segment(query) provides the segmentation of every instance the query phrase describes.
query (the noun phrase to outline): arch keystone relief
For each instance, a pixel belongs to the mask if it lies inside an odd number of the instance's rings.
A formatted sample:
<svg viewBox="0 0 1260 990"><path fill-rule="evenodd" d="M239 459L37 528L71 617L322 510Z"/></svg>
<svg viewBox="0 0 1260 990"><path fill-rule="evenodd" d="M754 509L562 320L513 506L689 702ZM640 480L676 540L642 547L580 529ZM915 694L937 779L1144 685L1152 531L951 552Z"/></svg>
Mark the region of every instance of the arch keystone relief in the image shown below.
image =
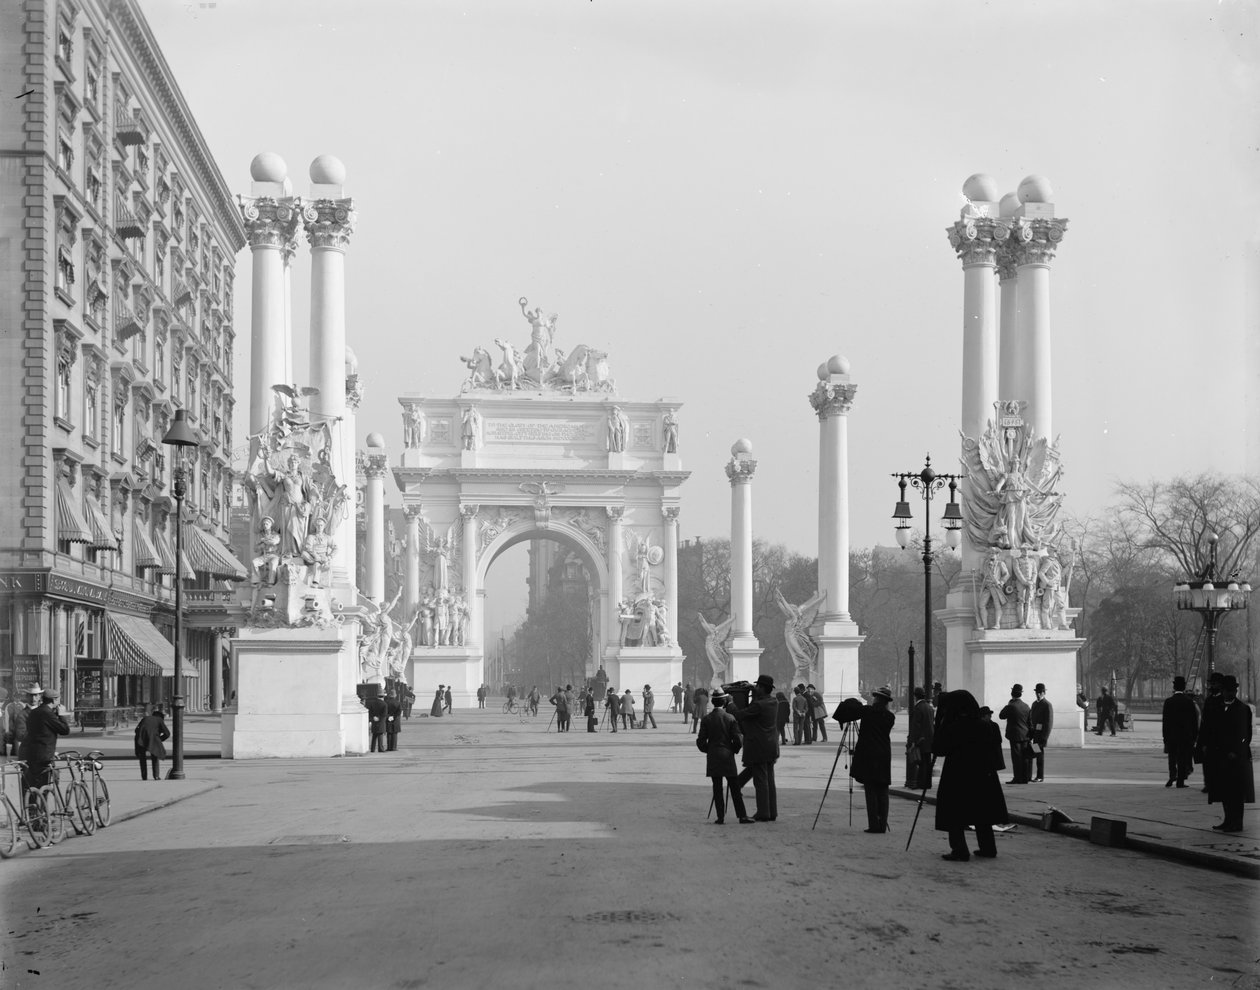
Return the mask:
<svg viewBox="0 0 1260 990"><path fill-rule="evenodd" d="M586 675L593 678L602 665L612 684L672 684L681 680L683 656L677 644L677 556L680 489L688 477L679 455L679 400L638 401L620 397L610 374L607 353L579 343L567 350L557 331L558 317L518 301L529 325L530 343L519 348L503 333L493 341L503 360L494 361L490 347L473 346L462 359L468 375L451 397L401 395L403 438L401 459L392 469L407 514L419 516L419 526L408 526L408 555L419 556L419 573L405 588L404 619L419 615L404 678L419 689L442 683L452 685L455 705L474 703L476 689L485 679L484 650L485 578L497 557L512 545L544 535L577 552L598 589ZM459 619L442 634L428 631L428 616L452 605Z"/></svg>

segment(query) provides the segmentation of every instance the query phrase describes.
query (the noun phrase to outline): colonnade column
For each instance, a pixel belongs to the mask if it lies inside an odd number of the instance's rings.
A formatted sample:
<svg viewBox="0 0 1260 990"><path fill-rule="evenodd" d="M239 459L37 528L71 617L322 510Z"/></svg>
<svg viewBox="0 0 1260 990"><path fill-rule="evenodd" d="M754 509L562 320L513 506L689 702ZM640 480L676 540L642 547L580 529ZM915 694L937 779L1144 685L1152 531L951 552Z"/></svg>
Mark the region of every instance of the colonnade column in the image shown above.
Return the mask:
<svg viewBox="0 0 1260 990"><path fill-rule="evenodd" d="M312 201L305 204L302 217L311 250L310 384L320 391L310 401L312 426L327 426L331 434L334 476L343 484L353 485L354 463L345 454L349 448L345 435L346 392L345 253L357 219L352 200L341 197L345 171L338 159L322 155L311 163ZM353 513L347 513L331 535L336 546L333 564L333 585L343 586L353 583L352 562L355 541Z"/></svg>
<svg viewBox="0 0 1260 990"><path fill-rule="evenodd" d="M221 711L223 702L223 650L225 629L215 627L212 631L212 651L210 669L210 707L212 712L216 713Z"/></svg>
<svg viewBox="0 0 1260 990"><path fill-rule="evenodd" d="M678 602L678 520L680 508L676 506L667 506L662 509L664 520L664 537L665 597L668 631L673 644L678 644L678 618L677 614Z"/></svg>
<svg viewBox="0 0 1260 990"><path fill-rule="evenodd" d="M834 355L817 368L818 383L809 398L820 423L819 500L819 549L818 588L826 594L811 633L819 645L817 665L817 686L829 704L858 694L858 648L863 639L849 612L849 551L847 418L858 387L849 380L850 363L842 355Z"/></svg>
<svg viewBox="0 0 1260 990"><path fill-rule="evenodd" d="M385 602L385 524L384 479L388 469L388 455L372 442L377 437L373 436L368 439L369 451L365 460L366 489L365 498L366 526L366 555L363 594L380 606Z"/></svg>
<svg viewBox="0 0 1260 990"><path fill-rule="evenodd" d="M479 506L475 504L460 505L460 511L463 522L462 533L462 549L463 597L468 610L468 623L464 645L469 647L479 644L483 638L480 621L481 617L481 599L478 593L476 572L477 562L477 554L478 518Z"/></svg>
<svg viewBox="0 0 1260 990"><path fill-rule="evenodd" d="M607 557L607 564L609 576L608 603L608 628L606 641L610 647L620 646L620 609L623 592L622 555L622 543L623 539L622 524L624 506L607 506L606 511L609 518L609 527Z"/></svg>
<svg viewBox="0 0 1260 990"><path fill-rule="evenodd" d="M758 463L752 457L752 444L746 439L740 439L731 448L732 457L725 468L731 487L731 517L730 612L733 617L730 652L731 664L728 676L731 681L755 680L759 673L760 646L753 632L752 494L750 486Z"/></svg>
<svg viewBox="0 0 1260 990"><path fill-rule="evenodd" d="M421 507L416 505L405 505L403 510L406 521L405 582L404 598L405 602L405 614L409 622L421 600L420 577L420 539Z"/></svg>

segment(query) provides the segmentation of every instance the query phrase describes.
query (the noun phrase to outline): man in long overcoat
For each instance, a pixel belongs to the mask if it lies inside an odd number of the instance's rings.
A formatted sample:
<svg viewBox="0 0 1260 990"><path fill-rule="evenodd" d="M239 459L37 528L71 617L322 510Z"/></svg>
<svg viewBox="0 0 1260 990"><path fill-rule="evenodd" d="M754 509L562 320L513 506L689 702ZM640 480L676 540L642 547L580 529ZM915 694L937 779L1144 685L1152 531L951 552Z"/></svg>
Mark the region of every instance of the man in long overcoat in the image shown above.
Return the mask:
<svg viewBox="0 0 1260 990"><path fill-rule="evenodd" d="M1214 734L1213 727L1223 708L1222 684L1225 676L1221 671L1213 671L1208 677L1206 695L1203 699L1200 714L1200 726L1195 748L1195 760L1202 765L1204 778L1203 793L1210 793L1211 785L1210 777L1214 763L1209 756L1211 738Z"/></svg>
<svg viewBox="0 0 1260 990"><path fill-rule="evenodd" d="M1116 714L1118 710L1118 706L1108 687L1101 687L1101 693L1096 702L1096 723L1095 734L1102 735L1104 728L1109 728L1112 736L1116 736Z"/></svg>
<svg viewBox="0 0 1260 990"><path fill-rule="evenodd" d="M387 707L384 699L379 696L371 696L364 703L369 718L370 752L385 752L385 732L387 712Z"/></svg>
<svg viewBox="0 0 1260 990"><path fill-rule="evenodd" d="M70 735L70 728L60 709L58 702L59 693L52 689L46 689L42 692L39 706L27 713L26 736L21 748L21 759L27 762L27 769L22 781L26 789L43 786L46 768L56 759L57 736Z"/></svg>
<svg viewBox="0 0 1260 990"><path fill-rule="evenodd" d="M1224 832L1239 832L1243 830L1243 805L1255 802L1254 779L1251 762L1252 717L1250 707L1237 699L1238 682L1234 676L1226 675L1221 683L1222 699L1220 710L1208 723L1205 711L1205 723L1210 733L1205 751L1210 770L1207 775L1209 783L1208 803L1219 801L1223 804L1224 821L1211 828Z"/></svg>
<svg viewBox="0 0 1260 990"><path fill-rule="evenodd" d="M401 727L402 706L393 692L387 694L384 702L386 711L385 719L386 747L387 751L397 751L397 737Z"/></svg>
<svg viewBox="0 0 1260 990"><path fill-rule="evenodd" d="M908 761L907 786L917 790L932 788L932 747L934 732L935 712L926 698L926 690L922 687L914 687L915 702L909 713L909 726L907 740L907 755Z"/></svg>
<svg viewBox="0 0 1260 990"><path fill-rule="evenodd" d="M1028 784L1031 774L1031 752L1029 744L1030 726L1030 710L1027 704L1022 701L1022 685L1016 683L1011 690L1011 698L1007 705L1000 711L998 717L1007 722L1005 736L1009 743L1012 760L1013 777L1008 784Z"/></svg>
<svg viewBox="0 0 1260 990"><path fill-rule="evenodd" d="M997 856L993 825L1007 823L1008 815L999 774L1004 767L1001 733L995 723L981 718L978 703L968 691L942 693L940 698L939 719L933 742L933 753L944 760L937 793L935 828L948 834L951 851L942 859L967 862L971 855L966 838L967 826L975 826L978 845L977 857L992 858Z"/></svg>
<svg viewBox="0 0 1260 990"><path fill-rule="evenodd" d="M620 705L619 698L614 687L609 686L606 694L605 703L605 709L611 723L611 728L613 733L617 733L617 724L620 711Z"/></svg>
<svg viewBox="0 0 1260 990"><path fill-rule="evenodd" d="M1044 683L1037 683L1034 688L1035 699L1030 709L1029 747L1036 766L1036 776L1032 779L1037 782L1044 782L1044 770L1045 752L1053 727L1053 708L1046 696L1046 689Z"/></svg>
<svg viewBox="0 0 1260 990"><path fill-rule="evenodd" d="M706 775L712 779L713 804L717 811L716 824L724 824L726 806L723 794L723 782L728 787L734 809L740 823L749 823L754 821L747 816L738 780L738 771L734 754L742 748L743 739L739 724L725 708L729 698L719 687L712 696L713 710L700 721L696 745L706 756Z"/></svg>
<svg viewBox="0 0 1260 990"><path fill-rule="evenodd" d="M736 791L751 779L754 785L757 811L752 818L759 822L771 822L777 820L777 795L774 774L774 764L779 756L777 722L778 702L773 696L774 684L772 676L761 674L753 686L750 705L732 712L743 733L744 740L742 761L744 769L736 779Z"/></svg>
<svg viewBox="0 0 1260 990"><path fill-rule="evenodd" d="M167 756L164 741L170 737L170 732L166 725L162 708L156 706L150 714L145 715L137 724L134 735L134 754L138 761L142 780L147 780L149 764L151 763L154 780L161 780L160 761Z"/></svg>
<svg viewBox="0 0 1260 990"><path fill-rule="evenodd" d="M886 685L872 690L870 705L862 705L857 698L847 699L838 706L834 718L842 724L852 721L861 721L850 770L852 778L863 785L867 808L868 826L864 831L875 834L888 832L889 789L891 785L891 748L890 735L896 716L888 708L892 698L892 688Z"/></svg>
<svg viewBox="0 0 1260 990"><path fill-rule="evenodd" d="M1173 679L1173 692L1164 702L1162 712L1162 725L1163 747L1168 760L1168 779L1165 786L1183 788L1187 786L1185 780L1193 770L1193 751L1198 732L1198 710L1192 698L1185 693L1186 681L1184 677L1178 676Z"/></svg>

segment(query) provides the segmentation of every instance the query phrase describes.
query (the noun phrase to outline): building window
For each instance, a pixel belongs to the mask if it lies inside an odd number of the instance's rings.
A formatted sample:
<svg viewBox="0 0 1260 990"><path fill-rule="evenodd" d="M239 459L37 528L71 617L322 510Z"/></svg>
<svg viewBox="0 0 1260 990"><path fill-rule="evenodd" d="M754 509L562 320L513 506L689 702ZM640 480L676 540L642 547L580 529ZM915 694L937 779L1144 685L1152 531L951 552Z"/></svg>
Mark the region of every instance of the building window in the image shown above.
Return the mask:
<svg viewBox="0 0 1260 990"><path fill-rule="evenodd" d="M155 244L154 257L154 279L160 291L165 291L165 271L166 265L164 247L160 242Z"/></svg>
<svg viewBox="0 0 1260 990"><path fill-rule="evenodd" d="M73 41L71 35L67 29L61 28L58 33L57 52L57 57L63 61L67 67L72 64L73 54Z"/></svg>
<svg viewBox="0 0 1260 990"><path fill-rule="evenodd" d="M113 417L113 434L111 440L111 451L114 456L120 458L125 457L124 448L126 403L115 403Z"/></svg>
<svg viewBox="0 0 1260 990"><path fill-rule="evenodd" d="M57 158L58 167L69 175L73 167L74 155L72 142L69 137L58 131Z"/></svg>
<svg viewBox="0 0 1260 990"><path fill-rule="evenodd" d="M75 281L75 270L71 250L63 244L57 248L57 263L55 285L59 291L70 296L72 287Z"/></svg>
<svg viewBox="0 0 1260 990"><path fill-rule="evenodd" d="M94 165L87 165L85 175L85 186L89 203L99 211L102 206L102 198L103 186L100 169Z"/></svg>
<svg viewBox="0 0 1260 990"><path fill-rule="evenodd" d="M95 65L89 65L86 70L85 87L85 101L95 109L99 107L100 95L99 70Z"/></svg>
<svg viewBox="0 0 1260 990"><path fill-rule="evenodd" d="M165 370L165 355L166 343L159 335L155 339L154 362L153 376L154 380L159 382L164 380Z"/></svg>
<svg viewBox="0 0 1260 990"><path fill-rule="evenodd" d="M84 428L83 432L85 437L96 439L98 435L99 425L99 383L89 377L85 386L84 413Z"/></svg>
<svg viewBox="0 0 1260 990"><path fill-rule="evenodd" d="M72 376L72 364L69 356L63 356L58 359L57 366L54 415L65 421L70 421L70 395Z"/></svg>

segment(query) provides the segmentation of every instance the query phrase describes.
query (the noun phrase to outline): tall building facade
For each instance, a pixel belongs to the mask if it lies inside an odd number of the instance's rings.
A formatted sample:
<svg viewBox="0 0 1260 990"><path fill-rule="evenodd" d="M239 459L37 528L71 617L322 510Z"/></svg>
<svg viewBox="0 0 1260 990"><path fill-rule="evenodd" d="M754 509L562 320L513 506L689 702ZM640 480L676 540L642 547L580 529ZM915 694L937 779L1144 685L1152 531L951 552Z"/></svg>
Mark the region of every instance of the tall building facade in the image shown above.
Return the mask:
<svg viewBox="0 0 1260 990"><path fill-rule="evenodd" d="M246 575L228 547L232 484L233 286L235 260L246 236L230 191L135 0L26 0L0 5L0 76L5 94L20 94L0 117L0 686L11 693L35 682L60 689L64 703L87 721L111 718L110 709L166 699L173 694L174 581L185 581L187 682L182 687L190 709L218 707L230 582ZM201 445L187 450L182 560L176 560L172 453L161 442L176 409L184 409Z"/></svg>

